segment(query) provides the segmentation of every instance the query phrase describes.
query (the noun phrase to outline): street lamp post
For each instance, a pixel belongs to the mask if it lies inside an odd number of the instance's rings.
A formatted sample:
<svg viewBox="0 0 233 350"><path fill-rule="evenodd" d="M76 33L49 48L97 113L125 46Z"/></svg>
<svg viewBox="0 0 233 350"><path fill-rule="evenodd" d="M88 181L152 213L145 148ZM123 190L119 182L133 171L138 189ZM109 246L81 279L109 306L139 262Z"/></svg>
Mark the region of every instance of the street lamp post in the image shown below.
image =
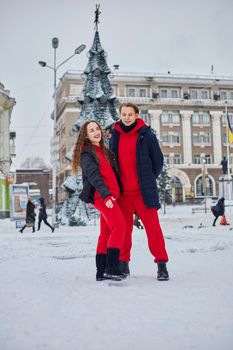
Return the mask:
<svg viewBox="0 0 233 350"><path fill-rule="evenodd" d="M203 163L202 176L202 186L204 198L204 208L206 214L207 212L207 186L206 179L207 175L206 170L206 161L207 160L203 159Z"/></svg>
<svg viewBox="0 0 233 350"><path fill-rule="evenodd" d="M54 144L56 137L56 131L57 109L57 71L60 67L74 56L81 53L86 47L86 45L81 45L77 48L75 50L74 54L73 54L65 60L58 65L57 66L56 57L56 48L57 50L59 43L59 39L55 37L52 40L52 46L54 50L54 62L53 66L49 66L46 62L42 61L37 62L43 67L46 67L53 70L54 76L54 102L53 123L53 144L52 161L53 165L52 170L52 224L54 225L56 221L56 204L57 200L56 177L56 160L55 155Z"/></svg>

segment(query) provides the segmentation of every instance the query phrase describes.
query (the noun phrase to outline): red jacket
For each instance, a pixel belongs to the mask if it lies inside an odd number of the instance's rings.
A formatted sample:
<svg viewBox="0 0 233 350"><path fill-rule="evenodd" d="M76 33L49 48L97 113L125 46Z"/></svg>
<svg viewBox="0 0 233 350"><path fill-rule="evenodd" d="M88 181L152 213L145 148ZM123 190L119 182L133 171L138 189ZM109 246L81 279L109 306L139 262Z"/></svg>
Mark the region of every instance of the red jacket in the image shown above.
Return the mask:
<svg viewBox="0 0 233 350"><path fill-rule="evenodd" d="M100 147L96 146L94 146L99 160L99 168L100 174L106 186L111 194L115 199L119 198L120 192L118 184L115 173L114 172L112 167L106 159ZM101 198L101 197L97 190L94 195L94 200Z"/></svg>

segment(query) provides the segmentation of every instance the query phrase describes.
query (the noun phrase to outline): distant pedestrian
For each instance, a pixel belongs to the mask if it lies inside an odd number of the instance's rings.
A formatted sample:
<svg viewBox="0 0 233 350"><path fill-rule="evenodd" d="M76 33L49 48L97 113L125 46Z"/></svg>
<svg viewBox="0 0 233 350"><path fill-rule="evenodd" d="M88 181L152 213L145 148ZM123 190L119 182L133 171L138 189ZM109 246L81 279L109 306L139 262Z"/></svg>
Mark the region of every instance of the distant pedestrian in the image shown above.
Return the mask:
<svg viewBox="0 0 233 350"><path fill-rule="evenodd" d="M142 224L139 216L135 210L134 217L134 226L135 226L139 229L143 229L144 228Z"/></svg>
<svg viewBox="0 0 233 350"><path fill-rule="evenodd" d="M35 206L34 202L30 196L28 199L26 211L26 223L20 230L21 233L23 233L24 229L27 227L32 227L32 232L35 232L35 221L36 215L35 210Z"/></svg>
<svg viewBox="0 0 233 350"><path fill-rule="evenodd" d="M40 204L39 209L39 215L38 228L38 232L40 229L42 220L47 226L49 226L52 232L54 232L54 227L53 227L48 223L47 218L46 206L44 200L44 198L42 197L40 198L39 199Z"/></svg>
<svg viewBox="0 0 233 350"><path fill-rule="evenodd" d="M216 222L219 217L224 215L225 211L225 202L224 204L225 198L223 197L221 198L220 198L215 206L211 207L211 210L213 214L215 217L214 222L213 220L213 225L211 226L215 226Z"/></svg>

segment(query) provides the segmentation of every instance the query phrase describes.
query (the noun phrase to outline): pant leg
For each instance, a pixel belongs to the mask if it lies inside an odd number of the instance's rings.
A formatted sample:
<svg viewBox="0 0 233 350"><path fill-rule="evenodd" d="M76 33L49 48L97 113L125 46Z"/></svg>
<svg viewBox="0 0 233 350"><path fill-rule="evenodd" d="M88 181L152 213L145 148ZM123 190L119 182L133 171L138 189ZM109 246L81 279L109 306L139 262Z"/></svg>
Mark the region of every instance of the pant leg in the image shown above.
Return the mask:
<svg viewBox="0 0 233 350"><path fill-rule="evenodd" d="M109 208L107 207L102 199L99 199L95 201L94 205L97 210L101 213L107 224L110 230L110 235L105 237L107 245L107 248L116 248L121 249L122 247L126 229L126 224L124 218L116 200L113 203L113 208ZM103 232L106 234L106 231Z"/></svg>
<svg viewBox="0 0 233 350"><path fill-rule="evenodd" d="M165 242L162 230L160 224L157 209L155 208L149 208L145 205L141 194L139 194L134 196L134 203L136 210L140 217L145 229L147 235L148 243L149 248L151 253L154 257L154 262L163 261L168 262L168 257L165 246Z"/></svg>
<svg viewBox="0 0 233 350"><path fill-rule="evenodd" d="M107 246L111 232L111 231L103 215L100 212L100 234L98 239L96 253L99 254L106 254L107 248Z"/></svg>
<svg viewBox="0 0 233 350"><path fill-rule="evenodd" d="M49 226L52 231L53 227L48 223L47 219L43 219L44 223L48 226Z"/></svg>
<svg viewBox="0 0 233 350"><path fill-rule="evenodd" d="M26 227L26 225L24 225L21 229L20 231L23 232Z"/></svg>
<svg viewBox="0 0 233 350"><path fill-rule="evenodd" d="M42 220L43 219L39 218L38 225L38 232L40 229Z"/></svg>
<svg viewBox="0 0 233 350"><path fill-rule="evenodd" d="M214 227L219 216L216 216L213 223L213 225Z"/></svg>
<svg viewBox="0 0 233 350"><path fill-rule="evenodd" d="M126 261L126 262L130 261L130 253L132 245L132 241L133 223L133 219L135 209L134 208L131 196L129 195L123 195L118 199L119 206L125 219L126 225L126 232L123 245L121 250L119 259L122 261Z"/></svg>

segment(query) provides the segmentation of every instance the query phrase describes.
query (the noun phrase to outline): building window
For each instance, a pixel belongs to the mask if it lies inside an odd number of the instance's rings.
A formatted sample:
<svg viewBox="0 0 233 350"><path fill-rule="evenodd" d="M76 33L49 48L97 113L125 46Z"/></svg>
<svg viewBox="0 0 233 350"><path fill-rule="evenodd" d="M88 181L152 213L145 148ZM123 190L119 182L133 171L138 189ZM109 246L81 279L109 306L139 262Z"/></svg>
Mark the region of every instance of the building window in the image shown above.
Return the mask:
<svg viewBox="0 0 233 350"><path fill-rule="evenodd" d="M224 126L226 126L226 115L224 112L221 117L223 127ZM233 126L233 113L228 113L228 115L232 128Z"/></svg>
<svg viewBox="0 0 233 350"><path fill-rule="evenodd" d="M169 124L169 115L167 111L163 111L161 116L161 120L162 124Z"/></svg>
<svg viewBox="0 0 233 350"><path fill-rule="evenodd" d="M172 111L172 112L171 118L172 124L180 124L180 116L178 111Z"/></svg>
<svg viewBox="0 0 233 350"><path fill-rule="evenodd" d="M167 98L167 89L160 89L160 97L163 98Z"/></svg>
<svg viewBox="0 0 233 350"><path fill-rule="evenodd" d="M193 143L196 144L200 144L201 143L200 134L198 133L193 133Z"/></svg>
<svg viewBox="0 0 233 350"><path fill-rule="evenodd" d="M196 89L192 89L190 92L190 95L191 99L197 99L198 93L197 95L197 90Z"/></svg>
<svg viewBox="0 0 233 350"><path fill-rule="evenodd" d="M178 90L176 89L171 89L171 97L174 98L178 98Z"/></svg>
<svg viewBox="0 0 233 350"><path fill-rule="evenodd" d="M112 85L113 94L115 95L119 95L117 93L117 85Z"/></svg>
<svg viewBox="0 0 233 350"><path fill-rule="evenodd" d="M200 117L199 112L194 112L192 116L192 124L200 124Z"/></svg>
<svg viewBox="0 0 233 350"><path fill-rule="evenodd" d="M233 100L233 91L230 91L229 94L229 100Z"/></svg>
<svg viewBox="0 0 233 350"><path fill-rule="evenodd" d="M210 132L200 132L202 133L195 132L197 133L193 133L193 144L196 145L210 145L211 143L211 136Z"/></svg>
<svg viewBox="0 0 233 350"><path fill-rule="evenodd" d="M211 136L210 132L205 132L202 136L202 140L203 144L210 144L211 142Z"/></svg>
<svg viewBox="0 0 233 350"><path fill-rule="evenodd" d="M169 164L169 154L163 154L164 158L164 162L165 164Z"/></svg>
<svg viewBox="0 0 233 350"><path fill-rule="evenodd" d="M163 132L162 135L162 142L168 144L169 142L169 136L168 132Z"/></svg>
<svg viewBox="0 0 233 350"><path fill-rule="evenodd" d="M220 91L220 99L222 100L226 100L227 98L227 96L226 91Z"/></svg>
<svg viewBox="0 0 233 350"><path fill-rule="evenodd" d="M140 88L139 91L139 96L142 97L146 97L147 95L147 90L144 88Z"/></svg>
<svg viewBox="0 0 233 350"><path fill-rule="evenodd" d="M179 132L174 132L172 135L172 143L175 144L180 144L180 136Z"/></svg>
<svg viewBox="0 0 233 350"><path fill-rule="evenodd" d="M203 178L203 176L199 176L196 183L196 195L200 197L201 196L213 196L213 182L209 176L207 175L206 179L205 180L206 184L205 182L206 187L205 185L206 190L204 191L207 193L204 193Z"/></svg>
<svg viewBox="0 0 233 350"><path fill-rule="evenodd" d="M180 154L175 154L173 159L173 163L176 164L181 164L181 158Z"/></svg>
<svg viewBox="0 0 233 350"><path fill-rule="evenodd" d="M208 112L203 112L202 119L203 124L208 125L210 124L210 116Z"/></svg>
<svg viewBox="0 0 233 350"><path fill-rule="evenodd" d="M194 154L194 164L201 164L201 161L200 154Z"/></svg>
<svg viewBox="0 0 233 350"><path fill-rule="evenodd" d="M128 96L131 97L135 97L135 88L128 88Z"/></svg>
<svg viewBox="0 0 233 350"><path fill-rule="evenodd" d="M203 112L195 111L192 116L192 121L193 125L210 125L210 117L209 112Z"/></svg>
<svg viewBox="0 0 233 350"><path fill-rule="evenodd" d="M167 124L174 124L179 125L180 123L180 116L179 111L163 111L162 113L161 120L162 124L166 125Z"/></svg>
<svg viewBox="0 0 233 350"><path fill-rule="evenodd" d="M144 121L145 123L149 123L149 117L148 110L142 110L140 116Z"/></svg>
<svg viewBox="0 0 233 350"><path fill-rule="evenodd" d="M205 157L205 163L207 164L211 164L212 162L212 158L210 154L206 154Z"/></svg>
<svg viewBox="0 0 233 350"><path fill-rule="evenodd" d="M209 94L208 90L201 90L201 99L208 99L209 98Z"/></svg>

